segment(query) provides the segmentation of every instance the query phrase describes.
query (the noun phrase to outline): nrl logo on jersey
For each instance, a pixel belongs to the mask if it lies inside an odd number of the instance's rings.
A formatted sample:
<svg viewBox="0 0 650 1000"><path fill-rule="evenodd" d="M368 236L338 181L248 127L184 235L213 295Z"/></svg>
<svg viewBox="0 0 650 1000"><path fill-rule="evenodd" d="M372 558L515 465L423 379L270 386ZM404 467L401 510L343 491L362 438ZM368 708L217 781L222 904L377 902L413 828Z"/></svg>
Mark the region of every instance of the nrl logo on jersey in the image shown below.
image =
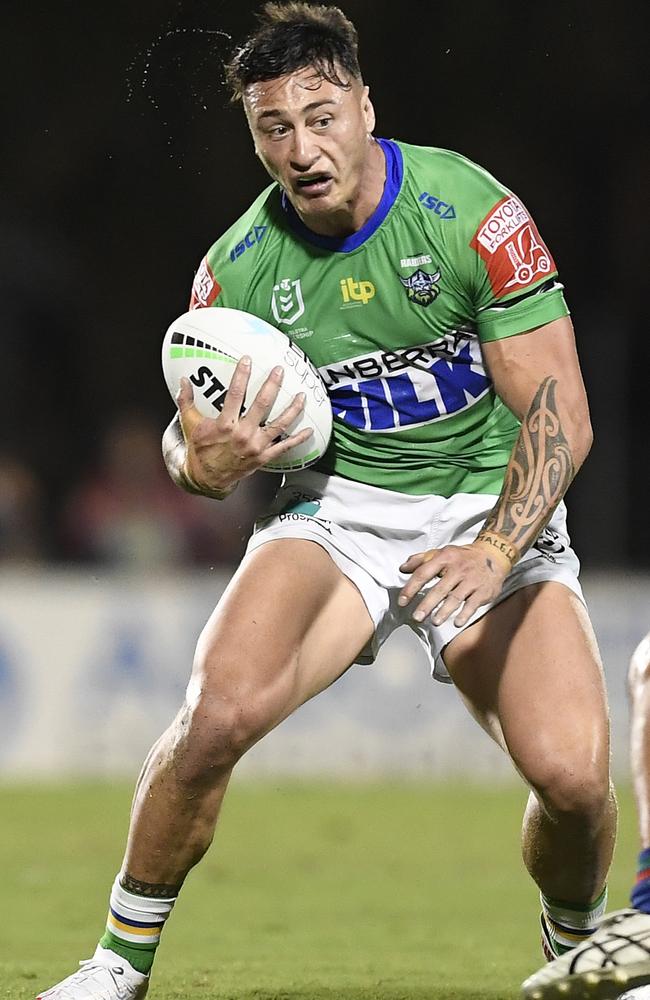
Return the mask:
<svg viewBox="0 0 650 1000"><path fill-rule="evenodd" d="M427 307L437 298L440 293L440 289L438 285L441 277L441 272L439 269L433 274L424 271L419 267L415 272L406 278L399 276L400 281L405 288L407 296L410 302L423 307Z"/></svg>
<svg viewBox="0 0 650 1000"><path fill-rule="evenodd" d="M277 323L281 324L290 325L305 313L305 308L300 279L285 278L273 287L271 304L273 315Z"/></svg>

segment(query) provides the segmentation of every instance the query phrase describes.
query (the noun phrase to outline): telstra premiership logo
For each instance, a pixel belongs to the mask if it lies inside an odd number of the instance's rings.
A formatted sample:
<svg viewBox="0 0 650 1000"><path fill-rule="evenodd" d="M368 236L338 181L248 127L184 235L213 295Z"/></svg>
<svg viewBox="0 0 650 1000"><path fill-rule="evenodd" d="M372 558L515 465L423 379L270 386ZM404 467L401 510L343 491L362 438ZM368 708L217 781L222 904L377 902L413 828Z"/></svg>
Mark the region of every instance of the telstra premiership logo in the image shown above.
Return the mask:
<svg viewBox="0 0 650 1000"><path fill-rule="evenodd" d="M341 308L364 305L375 296L376 290L374 284L369 280L356 281L351 277L340 279L341 292L344 304Z"/></svg>

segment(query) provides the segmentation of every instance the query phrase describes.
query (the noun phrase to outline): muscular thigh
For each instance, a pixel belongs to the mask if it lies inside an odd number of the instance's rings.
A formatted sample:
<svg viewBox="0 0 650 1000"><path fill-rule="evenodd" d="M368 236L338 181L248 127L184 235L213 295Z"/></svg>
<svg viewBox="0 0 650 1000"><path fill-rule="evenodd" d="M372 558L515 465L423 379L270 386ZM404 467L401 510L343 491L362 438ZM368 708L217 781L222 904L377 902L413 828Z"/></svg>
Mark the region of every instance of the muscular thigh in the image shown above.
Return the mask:
<svg viewBox="0 0 650 1000"><path fill-rule="evenodd" d="M283 539L268 542L246 556L200 636L190 689L220 697L263 701L267 705L270 724L274 724L312 696L327 687L346 670L372 635L373 623L358 590L336 566L325 550L316 543L302 539Z"/></svg>
<svg viewBox="0 0 650 1000"><path fill-rule="evenodd" d="M444 656L447 668L473 715L510 754L516 766L532 784L543 785L545 773L559 754L577 768L589 766L607 767L609 748L607 704L601 662L592 628L583 603L562 584L549 582L522 588L490 611L478 622L455 638L446 648Z"/></svg>

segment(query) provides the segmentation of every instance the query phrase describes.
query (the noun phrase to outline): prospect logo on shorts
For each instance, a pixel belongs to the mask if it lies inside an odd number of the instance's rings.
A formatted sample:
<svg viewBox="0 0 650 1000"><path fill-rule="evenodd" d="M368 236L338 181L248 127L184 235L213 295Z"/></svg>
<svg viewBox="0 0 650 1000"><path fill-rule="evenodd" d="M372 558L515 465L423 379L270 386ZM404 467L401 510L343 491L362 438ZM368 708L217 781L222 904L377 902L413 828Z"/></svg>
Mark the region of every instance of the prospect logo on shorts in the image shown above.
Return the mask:
<svg viewBox="0 0 650 1000"><path fill-rule="evenodd" d="M204 257L196 273L192 287L189 309L203 308L211 306L221 292L221 287L216 280L208 262L207 257Z"/></svg>
<svg viewBox="0 0 650 1000"><path fill-rule="evenodd" d="M321 506L321 498L298 491L294 491L286 501L277 515L278 524L313 521L320 525L328 534L332 534L331 521L317 516ZM272 513L270 517L259 519L255 526L255 532L273 521L276 515Z"/></svg>
<svg viewBox="0 0 650 1000"><path fill-rule="evenodd" d="M319 371L328 389L334 416L352 426L367 431L383 432L422 425L458 412L470 406L489 390L491 383L485 372L477 336L467 328L451 331L442 338L431 343L394 351L376 352L321 367Z"/></svg>
<svg viewBox="0 0 650 1000"><path fill-rule="evenodd" d="M497 204L480 224L470 244L485 263L487 272L494 295L499 298L528 286L556 269L552 256L543 241L535 224L523 204L514 196L506 196Z"/></svg>
<svg viewBox="0 0 650 1000"><path fill-rule="evenodd" d="M304 313L305 307L300 279L285 278L273 287L271 305L274 318L280 324L290 325Z"/></svg>
<svg viewBox="0 0 650 1000"><path fill-rule="evenodd" d="M399 276L400 281L406 289L406 293L409 301L420 306L426 307L432 303L440 293L440 289L438 283L441 277L441 273L439 269L433 274L424 271L419 268L414 273L406 278Z"/></svg>

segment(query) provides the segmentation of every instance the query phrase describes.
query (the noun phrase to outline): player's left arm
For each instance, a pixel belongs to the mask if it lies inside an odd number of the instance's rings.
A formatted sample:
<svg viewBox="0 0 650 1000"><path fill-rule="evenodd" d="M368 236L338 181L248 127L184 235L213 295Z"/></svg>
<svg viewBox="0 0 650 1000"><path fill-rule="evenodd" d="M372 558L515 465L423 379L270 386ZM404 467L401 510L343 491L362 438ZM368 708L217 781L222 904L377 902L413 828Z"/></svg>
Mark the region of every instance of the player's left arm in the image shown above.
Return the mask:
<svg viewBox="0 0 650 1000"><path fill-rule="evenodd" d="M434 624L441 624L453 615L456 626L463 626L479 607L496 599L510 570L535 541L551 517L589 451L592 437L588 406L570 319L564 316L532 331L483 344L483 355L497 393L522 424L510 458L500 496L472 545L450 546L413 555L400 569L412 575L400 595L400 604L407 605L435 576L440 578L417 605L413 616L420 621L433 612Z"/></svg>

